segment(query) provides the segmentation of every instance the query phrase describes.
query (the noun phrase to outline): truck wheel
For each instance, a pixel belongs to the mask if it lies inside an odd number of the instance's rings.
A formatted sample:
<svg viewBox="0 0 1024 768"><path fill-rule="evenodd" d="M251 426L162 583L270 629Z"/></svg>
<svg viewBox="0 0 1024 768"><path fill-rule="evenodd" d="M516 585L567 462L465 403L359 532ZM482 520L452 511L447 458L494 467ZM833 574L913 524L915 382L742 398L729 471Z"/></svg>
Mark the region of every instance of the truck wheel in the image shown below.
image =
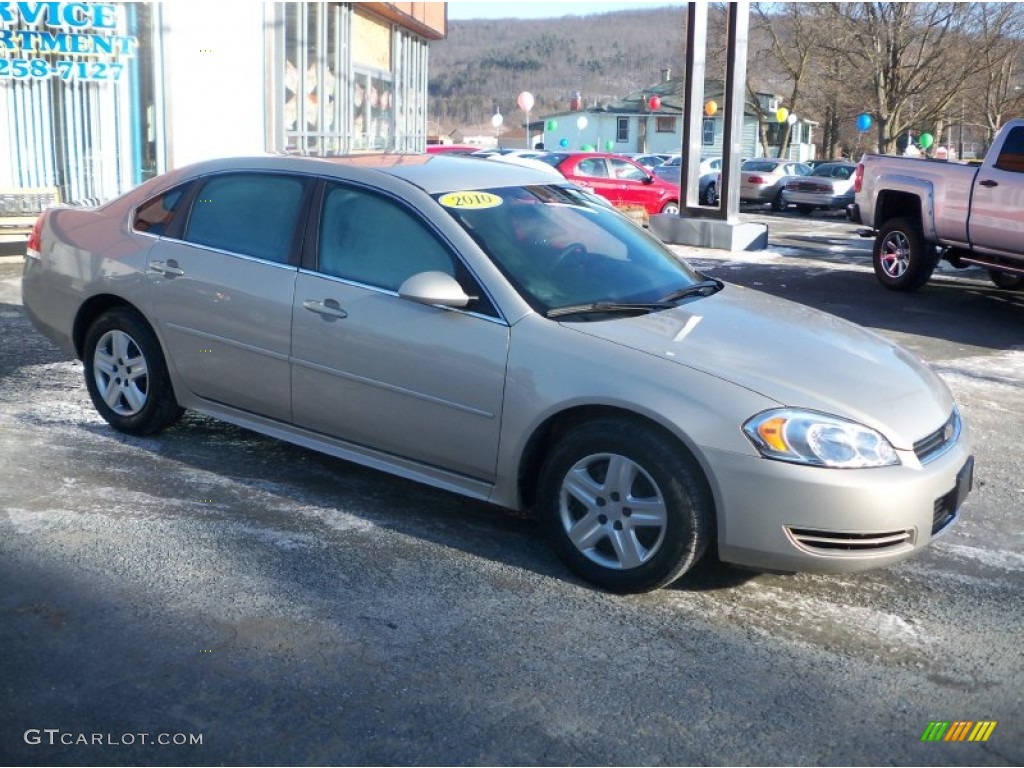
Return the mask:
<svg viewBox="0 0 1024 768"><path fill-rule="evenodd" d="M1005 289L1014 290L1024 288L1024 276L1018 275L993 269L989 269L989 276L992 281L997 287Z"/></svg>
<svg viewBox="0 0 1024 768"><path fill-rule="evenodd" d="M883 286L891 290L902 291L914 291L923 286L931 276L938 262L938 251L925 241L919 220L911 218L894 218L883 224L876 237L873 250L873 265L876 276Z"/></svg>

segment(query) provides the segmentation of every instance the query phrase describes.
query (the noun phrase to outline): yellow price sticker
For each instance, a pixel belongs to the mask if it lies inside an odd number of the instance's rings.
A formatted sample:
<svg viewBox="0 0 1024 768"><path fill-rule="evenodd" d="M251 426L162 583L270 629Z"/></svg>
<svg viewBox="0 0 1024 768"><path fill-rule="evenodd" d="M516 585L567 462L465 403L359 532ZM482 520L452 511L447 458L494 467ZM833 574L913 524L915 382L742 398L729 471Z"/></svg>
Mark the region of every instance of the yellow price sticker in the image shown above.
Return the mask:
<svg viewBox="0 0 1024 768"><path fill-rule="evenodd" d="M461 191L444 194L439 200L440 204L445 207L459 209L482 209L496 207L503 204L503 200L500 196L485 192L475 191Z"/></svg>

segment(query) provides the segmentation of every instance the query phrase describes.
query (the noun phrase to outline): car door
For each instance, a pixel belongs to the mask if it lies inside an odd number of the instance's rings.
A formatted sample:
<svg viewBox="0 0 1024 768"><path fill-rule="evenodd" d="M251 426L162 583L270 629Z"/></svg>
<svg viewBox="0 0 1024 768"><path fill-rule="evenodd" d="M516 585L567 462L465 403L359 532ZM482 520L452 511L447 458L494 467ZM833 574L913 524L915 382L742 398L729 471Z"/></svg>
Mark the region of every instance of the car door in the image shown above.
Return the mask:
<svg viewBox="0 0 1024 768"><path fill-rule="evenodd" d="M298 276L293 308L292 369L293 412L296 424L353 443L485 481L494 479L510 330L449 246L418 213L394 198L367 190L330 182L323 191L314 269L303 269ZM468 294L479 297L463 311L425 305L397 296L398 289L409 276L426 271L440 271L456 277Z"/></svg>
<svg viewBox="0 0 1024 768"><path fill-rule="evenodd" d="M661 202L660 187L652 185L650 181L650 175L637 165L624 159L612 158L607 158L607 162L610 168L610 173L616 182L618 191L618 198L617 205L642 207L650 213L660 212Z"/></svg>
<svg viewBox="0 0 1024 768"><path fill-rule="evenodd" d="M190 210L180 232L162 236L150 251L147 271L149 306L171 363L189 390L199 397L279 420L290 420L290 383L289 356L292 304L299 252L298 234L310 184L304 177L269 173L224 173L205 178L194 190Z"/></svg>
<svg viewBox="0 0 1024 768"><path fill-rule="evenodd" d="M1010 254L1024 254L1024 127L1015 127L1009 131L993 165L979 170L975 181L969 219L969 238L973 247L980 251Z"/></svg>
<svg viewBox="0 0 1024 768"><path fill-rule="evenodd" d="M574 175L576 182L598 194L616 206L622 205L622 192L616 179L612 178L607 163L603 157L584 157L577 162Z"/></svg>

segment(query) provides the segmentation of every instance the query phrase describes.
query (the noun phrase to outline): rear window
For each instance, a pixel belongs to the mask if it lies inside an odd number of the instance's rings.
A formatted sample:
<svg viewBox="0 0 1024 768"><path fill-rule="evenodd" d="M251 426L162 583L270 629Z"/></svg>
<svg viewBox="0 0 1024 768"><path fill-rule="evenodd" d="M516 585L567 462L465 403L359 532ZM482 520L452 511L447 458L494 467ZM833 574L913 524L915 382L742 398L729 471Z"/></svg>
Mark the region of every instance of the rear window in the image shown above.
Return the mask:
<svg viewBox="0 0 1024 768"><path fill-rule="evenodd" d="M775 170L779 163L770 161L748 161L742 165L741 170L744 171L770 172Z"/></svg>
<svg viewBox="0 0 1024 768"><path fill-rule="evenodd" d="M168 226L173 218L179 204L185 196L187 185L166 192L141 205L136 211L132 224L134 230L157 236L164 235Z"/></svg>

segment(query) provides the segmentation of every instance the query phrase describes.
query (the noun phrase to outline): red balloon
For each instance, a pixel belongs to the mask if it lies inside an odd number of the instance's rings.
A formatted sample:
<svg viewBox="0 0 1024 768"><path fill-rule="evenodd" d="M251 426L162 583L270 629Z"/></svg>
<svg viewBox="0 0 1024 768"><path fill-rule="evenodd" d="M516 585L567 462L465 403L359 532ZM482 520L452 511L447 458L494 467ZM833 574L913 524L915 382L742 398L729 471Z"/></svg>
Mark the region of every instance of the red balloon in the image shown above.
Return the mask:
<svg viewBox="0 0 1024 768"><path fill-rule="evenodd" d="M648 101L648 105L652 111L656 111L660 109L661 103L661 99L657 95L653 95Z"/></svg>

